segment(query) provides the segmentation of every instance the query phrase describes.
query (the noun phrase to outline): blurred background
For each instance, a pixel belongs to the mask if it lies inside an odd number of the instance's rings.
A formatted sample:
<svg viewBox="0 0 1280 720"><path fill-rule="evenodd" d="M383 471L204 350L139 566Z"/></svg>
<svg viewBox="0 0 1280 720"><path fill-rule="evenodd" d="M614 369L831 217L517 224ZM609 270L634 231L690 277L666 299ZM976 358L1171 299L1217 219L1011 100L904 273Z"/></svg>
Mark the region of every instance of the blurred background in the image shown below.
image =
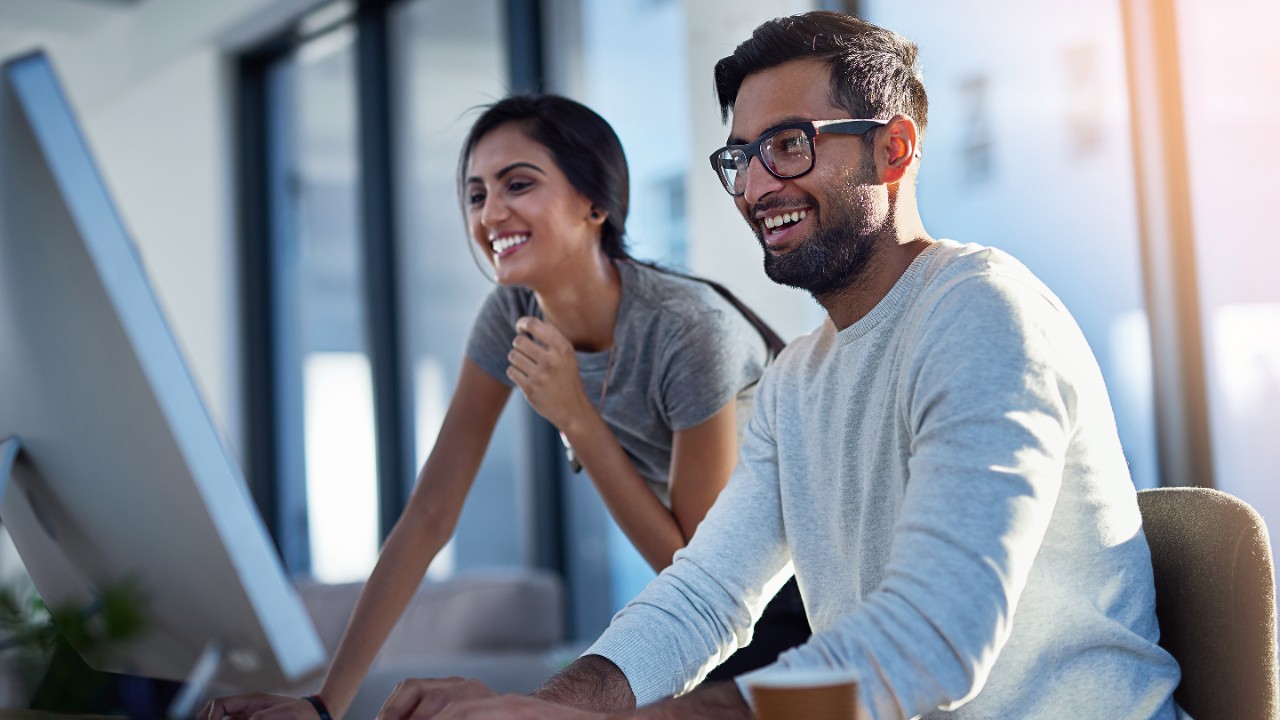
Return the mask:
<svg viewBox="0 0 1280 720"><path fill-rule="evenodd" d="M1275 0L999 0L400 0L0 0L0 56L41 47L51 54L213 414L242 466L288 571L299 579L336 583L365 578L443 419L472 317L491 286L468 249L455 186L458 147L477 107L513 90L550 90L582 100L610 120L623 140L632 171L631 245L634 255L711 277L731 287L789 339L813 329L825 316L806 294L772 285L762 274L759 247L705 163L726 136L712 92L711 67L766 18L819 8L853 11L917 41L932 108L920 177L921 210L932 235L999 246L1025 261L1065 301L1090 340L1106 378L1136 486L1213 485L1248 500L1280 531L1280 445L1272 434L1280 421L1280 140L1279 45L1270 37L1280 15ZM512 566L551 569L566 581L570 635L590 639L653 575L610 521L585 476L567 473L553 433L517 398L506 411L452 543L428 571L430 580ZM0 575L22 572L15 555L4 552Z"/></svg>

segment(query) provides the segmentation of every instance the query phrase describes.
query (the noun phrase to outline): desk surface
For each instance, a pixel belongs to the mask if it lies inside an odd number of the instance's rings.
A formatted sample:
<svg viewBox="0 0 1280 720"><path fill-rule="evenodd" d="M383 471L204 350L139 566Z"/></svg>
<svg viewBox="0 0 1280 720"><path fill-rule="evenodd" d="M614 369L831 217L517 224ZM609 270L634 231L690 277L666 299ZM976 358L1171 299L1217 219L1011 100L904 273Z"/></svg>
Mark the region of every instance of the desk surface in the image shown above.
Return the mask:
<svg viewBox="0 0 1280 720"><path fill-rule="evenodd" d="M4 710L0 707L0 720L126 720L121 717L117 717L113 715L65 715L58 712L47 712L40 710Z"/></svg>

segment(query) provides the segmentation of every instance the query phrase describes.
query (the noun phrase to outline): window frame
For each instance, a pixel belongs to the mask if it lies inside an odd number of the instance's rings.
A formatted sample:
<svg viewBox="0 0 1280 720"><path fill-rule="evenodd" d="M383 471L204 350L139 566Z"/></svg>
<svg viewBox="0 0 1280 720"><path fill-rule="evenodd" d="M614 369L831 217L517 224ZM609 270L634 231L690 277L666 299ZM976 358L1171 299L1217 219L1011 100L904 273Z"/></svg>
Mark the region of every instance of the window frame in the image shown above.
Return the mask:
<svg viewBox="0 0 1280 720"><path fill-rule="evenodd" d="M385 539L403 510L417 474L413 432L412 383L405 360L404 311L398 256L396 161L389 23L393 9L405 0L357 0L351 12L320 28L305 28L301 21L236 57L237 200L240 321L245 418L243 442L249 488L289 573L306 575L311 568L307 518L293 509L305 506L306 481L302 463L301 426L292 415L288 378L300 369L289 367L281 332L289 311L279 283L283 269L274 235L281 209L272 197L269 177L272 153L281 146L279 129L272 127L272 70L309 40L349 21L355 28L360 237L366 339L371 363L374 404L379 539ZM529 435L533 506L524 510L532 530L530 564L562 574L567 572L563 531L562 461L558 436L550 425L530 409ZM505 0L503 6L511 91L542 91L546 75L541 0Z"/></svg>

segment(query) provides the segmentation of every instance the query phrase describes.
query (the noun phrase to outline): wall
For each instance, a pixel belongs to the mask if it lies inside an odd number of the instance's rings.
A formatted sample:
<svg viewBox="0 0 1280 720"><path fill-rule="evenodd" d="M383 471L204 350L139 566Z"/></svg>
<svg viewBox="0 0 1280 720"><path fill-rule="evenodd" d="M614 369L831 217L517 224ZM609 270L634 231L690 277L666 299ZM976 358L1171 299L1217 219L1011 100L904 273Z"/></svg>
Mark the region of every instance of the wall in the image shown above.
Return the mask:
<svg viewBox="0 0 1280 720"><path fill-rule="evenodd" d="M235 245L232 125L233 100L227 54L276 30L300 12L316 4L315 0L151 0L90 28L63 33L41 30L0 32L0 57L41 48L52 58L126 225L133 236L157 294L213 415L237 457L241 423Z"/></svg>

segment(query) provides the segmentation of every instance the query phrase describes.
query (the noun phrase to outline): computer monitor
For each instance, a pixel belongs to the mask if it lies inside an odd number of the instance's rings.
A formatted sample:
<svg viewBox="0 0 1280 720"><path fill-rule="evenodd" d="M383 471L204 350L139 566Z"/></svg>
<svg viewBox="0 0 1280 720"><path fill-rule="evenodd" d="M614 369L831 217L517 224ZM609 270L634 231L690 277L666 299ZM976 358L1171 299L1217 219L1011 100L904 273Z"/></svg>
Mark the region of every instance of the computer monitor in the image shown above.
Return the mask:
<svg viewBox="0 0 1280 720"><path fill-rule="evenodd" d="M51 606L90 602L98 590L130 578L141 590L149 630L97 669L181 681L201 667L217 665L213 683L221 688L278 687L313 674L326 661L325 652L303 604L286 577L238 467L210 417L146 277L144 267L115 207L48 58L38 51L3 63L0 84L0 493L0 517L44 601Z"/></svg>

